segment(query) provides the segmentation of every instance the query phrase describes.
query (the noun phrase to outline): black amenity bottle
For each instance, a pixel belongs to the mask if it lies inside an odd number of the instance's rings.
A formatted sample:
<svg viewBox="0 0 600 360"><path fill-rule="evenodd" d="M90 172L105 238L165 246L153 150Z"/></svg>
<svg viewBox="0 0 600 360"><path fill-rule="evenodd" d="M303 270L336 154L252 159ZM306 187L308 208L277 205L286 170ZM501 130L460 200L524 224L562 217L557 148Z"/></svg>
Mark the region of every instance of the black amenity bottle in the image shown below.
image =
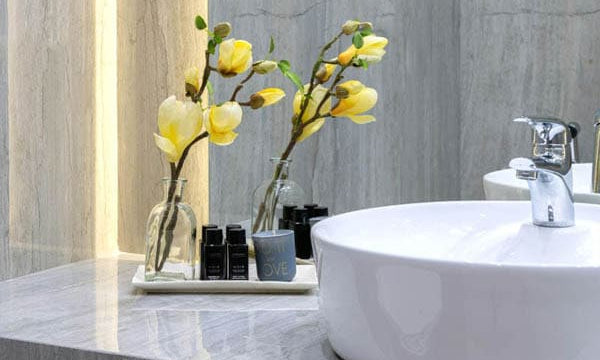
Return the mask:
<svg viewBox="0 0 600 360"><path fill-rule="evenodd" d="M214 224L207 224L202 226L201 234L200 249L199 253L200 255L200 279L205 279L206 277L205 272L205 268L203 264L205 258L204 251L204 247L206 236L206 230L211 228L215 229L219 227L218 226Z"/></svg>
<svg viewBox="0 0 600 360"><path fill-rule="evenodd" d="M203 259L201 259L201 268L202 266L201 277L202 280L226 280L226 247L223 242L223 236L222 229L214 228L208 228L205 233L205 237L202 242L203 254Z"/></svg>
<svg viewBox="0 0 600 360"><path fill-rule="evenodd" d="M310 226L308 221L309 209L299 208L293 210L293 226L295 241L295 248L297 257L303 259L309 259L312 255L312 247L310 237Z"/></svg>
<svg viewBox="0 0 600 360"><path fill-rule="evenodd" d="M293 217L293 210L297 208L297 206L295 205L283 205L282 216L279 220L279 224L278 228L281 229L288 229L293 230L292 215Z"/></svg>
<svg viewBox="0 0 600 360"><path fill-rule="evenodd" d="M228 256L228 280L248 280L249 273L248 256L248 246L246 243L246 234L244 229L240 228L230 228L227 238Z"/></svg>
<svg viewBox="0 0 600 360"><path fill-rule="evenodd" d="M232 229L237 229L242 228L242 226L238 224L228 224L227 226L226 224L225 236L226 242L230 235L229 234Z"/></svg>

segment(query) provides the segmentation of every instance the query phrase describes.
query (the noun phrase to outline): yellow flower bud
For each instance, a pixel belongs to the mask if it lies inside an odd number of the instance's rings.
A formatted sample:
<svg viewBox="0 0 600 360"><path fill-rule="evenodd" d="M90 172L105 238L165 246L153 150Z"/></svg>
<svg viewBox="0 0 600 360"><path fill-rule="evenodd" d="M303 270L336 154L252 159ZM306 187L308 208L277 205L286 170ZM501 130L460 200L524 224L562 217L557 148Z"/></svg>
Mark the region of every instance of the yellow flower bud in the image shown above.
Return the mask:
<svg viewBox="0 0 600 360"><path fill-rule="evenodd" d="M185 71L184 75L186 87L186 91L188 94L192 94L197 92L199 88L200 71L196 66L192 66Z"/></svg>
<svg viewBox="0 0 600 360"><path fill-rule="evenodd" d="M269 60L262 60L253 64L253 68L252 66L253 71L259 74L266 74L271 72L277 69L277 62Z"/></svg>
<svg viewBox="0 0 600 360"><path fill-rule="evenodd" d="M231 101L227 101L219 106L213 105L204 112L204 122L206 129L209 134L209 141L217 145L221 145L222 146L231 144L238 135L238 134L233 131L241 123L242 117L242 108L237 102Z"/></svg>
<svg viewBox="0 0 600 360"><path fill-rule="evenodd" d="M328 89L318 84L313 90L311 97L308 101L308 105L302 117L302 122L305 123L315 115L318 106L323 99L328 94ZM298 141L302 141L316 132L323 126L326 119L322 118L313 122L305 127ZM299 115L303 101L303 93L309 90L309 85L305 84L303 92L297 91L293 101L293 109L295 115ZM324 114L329 112L331 108L331 98L328 98L320 109L320 114Z"/></svg>
<svg viewBox="0 0 600 360"><path fill-rule="evenodd" d="M285 96L285 92L281 89L277 88L268 88L261 90L256 93L251 95L250 100L250 105L252 109L257 109L261 107L269 106L276 103L281 100Z"/></svg>
<svg viewBox="0 0 600 360"><path fill-rule="evenodd" d="M252 65L252 46L249 42L242 40L229 39L222 42L219 47L219 54L217 68L218 72L224 77L231 77L244 72Z"/></svg>
<svg viewBox="0 0 600 360"><path fill-rule="evenodd" d="M376 90L365 86L357 80L351 80L339 85L338 87L348 93L347 97L340 100L339 102L331 111L332 116L337 117L347 117L355 123L362 124L375 121L375 117L371 115L360 115L374 107L377 101L377 94Z"/></svg>
<svg viewBox="0 0 600 360"><path fill-rule="evenodd" d="M316 78L321 84L327 82L330 78L335 70L337 66L336 64L330 64L325 63L318 71L315 76Z"/></svg>
<svg viewBox="0 0 600 360"><path fill-rule="evenodd" d="M232 29L231 24L228 22L220 22L222 23L218 23L213 29L214 34L222 39L228 36L230 33Z"/></svg>
<svg viewBox="0 0 600 360"><path fill-rule="evenodd" d="M370 64L379 62L385 53L384 49L388 42L388 40L384 37L379 37L374 35L370 35L363 37L363 45L359 50L353 45L337 56L339 63L343 65L348 65L356 55L358 59L362 59Z"/></svg>
<svg viewBox="0 0 600 360"><path fill-rule="evenodd" d="M360 22L355 20L349 20L345 22L342 27L342 30L345 35L350 35L354 33L358 28L360 24Z"/></svg>
<svg viewBox="0 0 600 360"><path fill-rule="evenodd" d="M154 134L155 142L158 147L164 152L169 162L177 162L185 149L200 133L202 129L202 121L203 117L201 104L188 101L182 102L176 100L176 96L171 96L162 102L159 108L158 115L158 122L159 134Z"/></svg>

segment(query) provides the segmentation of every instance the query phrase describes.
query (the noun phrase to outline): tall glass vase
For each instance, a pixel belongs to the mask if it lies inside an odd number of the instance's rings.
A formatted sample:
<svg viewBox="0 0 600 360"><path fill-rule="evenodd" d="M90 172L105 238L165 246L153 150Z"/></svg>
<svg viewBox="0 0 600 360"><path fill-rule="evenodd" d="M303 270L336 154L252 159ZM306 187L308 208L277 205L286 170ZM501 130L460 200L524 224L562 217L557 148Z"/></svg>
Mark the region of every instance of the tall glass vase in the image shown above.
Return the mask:
<svg viewBox="0 0 600 360"><path fill-rule="evenodd" d="M187 280L196 279L198 275L195 267L196 247L196 217L191 207L183 201L183 191L186 183L185 179L172 180L167 178L163 180L164 192L164 199L152 209L147 222L145 256L145 281Z"/></svg>
<svg viewBox="0 0 600 360"><path fill-rule="evenodd" d="M252 217L251 221L252 233L256 233L279 228L279 220L282 216L283 206L288 205L293 205L300 206L304 203L305 195L301 187L295 182L289 179L289 168L291 160L282 160L279 158L271 158L270 160L274 166L273 177L266 180L254 191L253 196Z"/></svg>

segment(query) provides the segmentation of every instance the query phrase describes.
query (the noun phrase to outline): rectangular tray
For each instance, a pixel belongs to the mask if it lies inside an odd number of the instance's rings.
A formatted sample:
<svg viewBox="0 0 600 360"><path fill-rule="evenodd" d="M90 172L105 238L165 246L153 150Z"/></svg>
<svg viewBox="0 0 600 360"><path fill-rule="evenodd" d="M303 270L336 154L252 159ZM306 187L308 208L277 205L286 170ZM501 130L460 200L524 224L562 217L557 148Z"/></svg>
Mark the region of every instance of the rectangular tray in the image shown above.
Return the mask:
<svg viewBox="0 0 600 360"><path fill-rule="evenodd" d="M140 264L132 280L132 285L147 292L178 293L300 293L308 291L318 286L315 265L296 265L296 275L293 281L289 282L263 281L259 281L256 272L256 266L250 266L249 271L249 280L245 281L233 280L197 280L175 281L160 281L146 282L144 279L144 266Z"/></svg>

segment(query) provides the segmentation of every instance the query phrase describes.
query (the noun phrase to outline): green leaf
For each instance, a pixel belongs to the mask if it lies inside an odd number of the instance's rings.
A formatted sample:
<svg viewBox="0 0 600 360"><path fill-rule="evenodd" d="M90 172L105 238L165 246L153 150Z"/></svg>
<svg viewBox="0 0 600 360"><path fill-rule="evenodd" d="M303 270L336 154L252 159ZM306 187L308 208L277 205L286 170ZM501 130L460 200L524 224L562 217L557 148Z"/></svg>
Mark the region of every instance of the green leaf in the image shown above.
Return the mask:
<svg viewBox="0 0 600 360"><path fill-rule="evenodd" d="M364 69L368 69L368 62L366 60L362 59L358 59L357 64Z"/></svg>
<svg viewBox="0 0 600 360"><path fill-rule="evenodd" d="M271 54L272 54L275 48L275 45L273 37L271 36L270 38L269 49L268 53Z"/></svg>
<svg viewBox="0 0 600 360"><path fill-rule="evenodd" d="M360 49L363 45L363 37L360 32L356 32L353 36L352 40L353 46L354 44L355 48Z"/></svg>
<svg viewBox="0 0 600 360"><path fill-rule="evenodd" d="M217 44L215 40L214 39L210 39L208 43L207 50L209 53L210 54L215 54L215 52Z"/></svg>
<svg viewBox="0 0 600 360"><path fill-rule="evenodd" d="M213 35L215 36L213 37L215 41L216 44L218 44L222 43L222 38L217 35Z"/></svg>
<svg viewBox="0 0 600 360"><path fill-rule="evenodd" d="M208 27L205 21L202 17L203 16L198 15L195 19L195 25L198 30L203 30Z"/></svg>
<svg viewBox="0 0 600 360"><path fill-rule="evenodd" d="M278 63L278 67L284 76L291 80L296 86L299 90L303 91L304 87L300 78L297 74L291 71L291 64L286 60L280 60Z"/></svg>
<svg viewBox="0 0 600 360"><path fill-rule="evenodd" d="M300 78L297 74L291 71L288 71L284 73L285 76L293 82L300 91L304 91L304 87Z"/></svg>
<svg viewBox="0 0 600 360"><path fill-rule="evenodd" d="M282 73L284 73L284 74L290 70L291 66L289 62L290 61L284 60L280 60L278 64L278 66Z"/></svg>

